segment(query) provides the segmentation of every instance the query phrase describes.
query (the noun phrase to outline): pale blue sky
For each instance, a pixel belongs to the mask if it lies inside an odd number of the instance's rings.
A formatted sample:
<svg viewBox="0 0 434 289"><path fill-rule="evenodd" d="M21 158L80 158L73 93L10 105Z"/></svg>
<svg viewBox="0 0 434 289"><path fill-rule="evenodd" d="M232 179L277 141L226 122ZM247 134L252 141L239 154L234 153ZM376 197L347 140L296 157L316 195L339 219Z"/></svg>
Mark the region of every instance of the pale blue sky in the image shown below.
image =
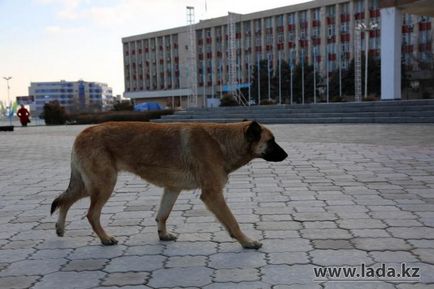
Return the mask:
<svg viewBox="0 0 434 289"><path fill-rule="evenodd" d="M28 94L28 87L31 81L83 80L104 82L109 84L113 89L114 94L122 94L124 90L123 78L121 37L185 25L186 21L185 6L196 6L196 20L226 15L228 11L243 13L247 13L289 5L307 1L299 0L236 0L207 0L207 12L205 12L205 0L36 0L0 0L0 100L5 100L7 95L6 81L1 77L12 76L10 83L12 97Z"/></svg>

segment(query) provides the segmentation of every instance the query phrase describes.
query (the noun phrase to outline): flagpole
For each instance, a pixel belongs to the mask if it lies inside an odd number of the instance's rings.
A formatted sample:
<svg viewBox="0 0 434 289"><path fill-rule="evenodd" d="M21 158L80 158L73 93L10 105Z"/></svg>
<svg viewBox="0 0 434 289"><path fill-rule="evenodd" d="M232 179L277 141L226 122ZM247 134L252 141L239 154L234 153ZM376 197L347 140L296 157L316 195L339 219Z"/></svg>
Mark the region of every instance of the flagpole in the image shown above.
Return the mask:
<svg viewBox="0 0 434 289"><path fill-rule="evenodd" d="M258 103L256 104L260 105L261 96L260 81L261 77L260 72L260 62L259 58L260 58L258 54L257 61L257 67L258 67L257 71L258 83Z"/></svg>
<svg viewBox="0 0 434 289"><path fill-rule="evenodd" d="M250 61L250 56L248 56L248 85L249 83L248 90L248 106L252 105L251 104L251 70L250 72L251 68Z"/></svg>
<svg viewBox="0 0 434 289"><path fill-rule="evenodd" d="M304 47L301 52L302 52L302 61L301 59L302 67L302 104L304 104L304 99L305 97L304 92L305 94L304 87Z"/></svg>
<svg viewBox="0 0 434 289"><path fill-rule="evenodd" d="M293 62L292 55L292 49L290 52L289 66L290 64L290 84L291 88L290 93L290 103L292 106L293 102L293 65L292 60Z"/></svg>
<svg viewBox="0 0 434 289"><path fill-rule="evenodd" d="M202 77L203 83L203 106L205 109L207 105L206 104L207 101L206 96L206 89L205 85L206 79L206 64L204 59L202 63L203 75L203 79Z"/></svg>
<svg viewBox="0 0 434 289"><path fill-rule="evenodd" d="M279 106L282 102L281 87L281 51L279 51L279 63L278 61L279 65Z"/></svg>
<svg viewBox="0 0 434 289"><path fill-rule="evenodd" d="M268 100L271 100L271 87L270 70L270 56L268 53L267 58L267 65L268 81Z"/></svg>

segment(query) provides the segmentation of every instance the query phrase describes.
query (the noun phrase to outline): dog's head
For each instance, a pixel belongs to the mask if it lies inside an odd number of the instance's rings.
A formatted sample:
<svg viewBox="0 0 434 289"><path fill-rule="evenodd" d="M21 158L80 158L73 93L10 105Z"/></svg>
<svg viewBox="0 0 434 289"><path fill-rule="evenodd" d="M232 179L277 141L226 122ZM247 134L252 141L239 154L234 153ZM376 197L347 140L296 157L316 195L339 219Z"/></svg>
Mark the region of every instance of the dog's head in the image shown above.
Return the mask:
<svg viewBox="0 0 434 289"><path fill-rule="evenodd" d="M247 126L245 130L245 137L250 146L251 151L254 157L262 158L267 161L275 162L279 162L284 160L288 156L286 152L277 144L273 135L270 130L255 121L251 121Z"/></svg>

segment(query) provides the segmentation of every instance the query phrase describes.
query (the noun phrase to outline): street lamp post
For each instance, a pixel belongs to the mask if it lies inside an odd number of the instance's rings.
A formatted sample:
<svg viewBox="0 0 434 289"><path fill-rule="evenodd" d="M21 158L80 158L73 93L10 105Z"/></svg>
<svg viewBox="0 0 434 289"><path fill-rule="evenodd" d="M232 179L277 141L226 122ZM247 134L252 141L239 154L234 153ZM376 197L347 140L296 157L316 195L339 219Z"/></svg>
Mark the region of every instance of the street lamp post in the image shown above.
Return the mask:
<svg viewBox="0 0 434 289"><path fill-rule="evenodd" d="M357 29L365 33L365 87L364 96L366 100L368 93L368 67L369 47L369 32L378 28L378 23L372 22L368 23L370 24L360 23L358 24L356 28Z"/></svg>
<svg viewBox="0 0 434 289"><path fill-rule="evenodd" d="M8 114L10 125L11 127L12 125L12 103L10 101L10 91L9 80L10 80L13 78L9 76L10 77L3 77L3 79L5 79L7 83L7 100L9 109Z"/></svg>

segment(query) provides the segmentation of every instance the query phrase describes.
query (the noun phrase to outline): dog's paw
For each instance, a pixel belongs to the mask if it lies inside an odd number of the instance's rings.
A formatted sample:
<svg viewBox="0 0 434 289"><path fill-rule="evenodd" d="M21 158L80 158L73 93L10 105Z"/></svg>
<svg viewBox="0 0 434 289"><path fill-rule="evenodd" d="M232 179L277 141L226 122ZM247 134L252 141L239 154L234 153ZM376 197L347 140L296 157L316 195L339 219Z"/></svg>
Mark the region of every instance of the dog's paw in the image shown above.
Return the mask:
<svg viewBox="0 0 434 289"><path fill-rule="evenodd" d="M160 241L173 241L177 239L176 235L169 233L165 233L167 234L162 235L164 234L159 234L159 237Z"/></svg>
<svg viewBox="0 0 434 289"><path fill-rule="evenodd" d="M57 236L62 237L64 236L64 228L60 226L56 223L55 225L56 231Z"/></svg>
<svg viewBox="0 0 434 289"><path fill-rule="evenodd" d="M113 237L111 237L107 239L101 239L101 243L105 246L110 246L118 244L118 241Z"/></svg>
<svg viewBox="0 0 434 289"><path fill-rule="evenodd" d="M262 243L258 241L249 241L249 242L242 244L243 248L248 249L258 249L262 247Z"/></svg>

